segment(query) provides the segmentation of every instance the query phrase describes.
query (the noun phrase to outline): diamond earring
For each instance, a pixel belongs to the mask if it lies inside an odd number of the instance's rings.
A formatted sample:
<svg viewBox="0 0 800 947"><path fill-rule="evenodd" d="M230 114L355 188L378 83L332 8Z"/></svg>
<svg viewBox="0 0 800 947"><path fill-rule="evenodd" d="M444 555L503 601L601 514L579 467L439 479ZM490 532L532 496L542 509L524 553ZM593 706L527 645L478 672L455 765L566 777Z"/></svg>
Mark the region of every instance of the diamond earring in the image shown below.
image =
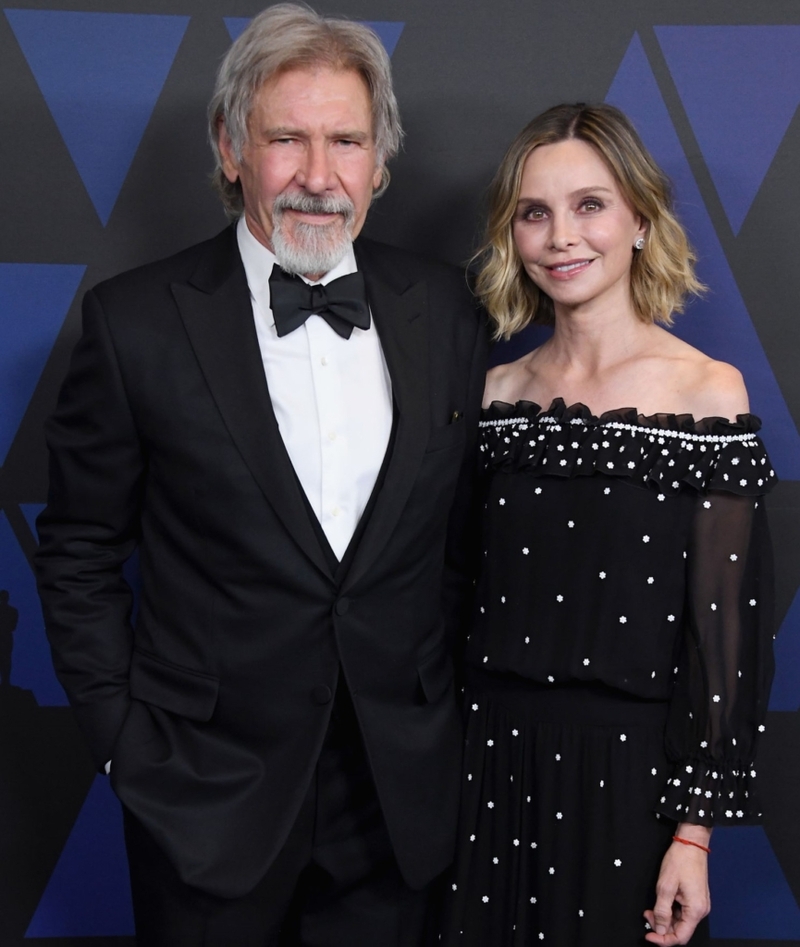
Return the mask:
<svg viewBox="0 0 800 947"><path fill-rule="evenodd" d="M636 240L633 247L637 250L642 250L645 245L645 239L640 236Z"/></svg>

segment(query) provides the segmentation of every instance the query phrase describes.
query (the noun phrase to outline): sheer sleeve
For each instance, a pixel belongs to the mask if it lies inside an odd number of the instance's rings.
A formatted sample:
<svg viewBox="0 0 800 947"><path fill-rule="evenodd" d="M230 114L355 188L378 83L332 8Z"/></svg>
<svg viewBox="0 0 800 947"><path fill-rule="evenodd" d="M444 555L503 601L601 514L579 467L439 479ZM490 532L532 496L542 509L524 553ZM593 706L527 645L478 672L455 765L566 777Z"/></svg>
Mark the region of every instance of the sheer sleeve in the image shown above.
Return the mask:
<svg viewBox="0 0 800 947"><path fill-rule="evenodd" d="M697 498L690 545L686 553L687 591L683 620L684 632L676 659L674 690L666 732L666 752L674 767L660 801L659 812L670 818L696 824L752 824L760 821L754 761L758 734L762 732L773 671L772 555L763 497L713 491Z"/></svg>

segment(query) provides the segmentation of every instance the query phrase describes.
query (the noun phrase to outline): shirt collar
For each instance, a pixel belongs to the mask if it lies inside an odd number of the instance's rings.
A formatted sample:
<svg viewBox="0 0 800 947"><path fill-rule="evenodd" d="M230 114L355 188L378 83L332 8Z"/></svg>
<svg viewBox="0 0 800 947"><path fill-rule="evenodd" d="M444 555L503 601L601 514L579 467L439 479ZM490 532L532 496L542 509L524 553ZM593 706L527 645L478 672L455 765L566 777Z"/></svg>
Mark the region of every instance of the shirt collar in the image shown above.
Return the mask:
<svg viewBox="0 0 800 947"><path fill-rule="evenodd" d="M269 325L274 325L270 303L269 280L274 265L277 261L275 255L254 237L243 214L237 222L236 231L238 246L251 296L259 305ZM339 277L357 272L358 269L352 243L342 260L317 282L323 286ZM313 282L301 276L310 286Z"/></svg>

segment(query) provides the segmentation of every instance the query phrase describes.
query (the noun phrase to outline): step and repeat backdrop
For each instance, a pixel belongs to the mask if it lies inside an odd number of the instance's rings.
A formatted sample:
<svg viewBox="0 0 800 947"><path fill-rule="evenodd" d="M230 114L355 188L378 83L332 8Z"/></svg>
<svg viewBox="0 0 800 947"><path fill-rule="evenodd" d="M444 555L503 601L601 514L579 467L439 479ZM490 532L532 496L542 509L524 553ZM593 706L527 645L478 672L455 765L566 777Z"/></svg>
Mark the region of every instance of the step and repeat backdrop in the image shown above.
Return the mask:
<svg viewBox="0 0 800 947"><path fill-rule="evenodd" d="M777 672L760 759L765 808L765 826L718 830L713 839L711 931L718 947L800 945L800 265L800 117L800 9L796 2L629 0L543 2L539 0L320 0L316 8L371 23L391 54L407 138L388 192L371 210L367 234L458 263L467 260L477 243L486 186L509 141L531 116L561 101L611 101L627 112L674 183L680 214L700 255L700 276L712 291L679 319L678 335L742 369L781 483L770 498L778 577ZM212 163L205 139L205 110L219 58L261 6L244 0L37 0L0 7L0 596L0 945L130 946L133 929L119 809L104 777L95 775L51 666L30 564L36 541L32 524L46 497L46 456L42 432L77 335L81 294L98 280L210 236L226 224L207 182ZM524 333L492 356L500 362L518 356L535 344L535 335Z"/></svg>

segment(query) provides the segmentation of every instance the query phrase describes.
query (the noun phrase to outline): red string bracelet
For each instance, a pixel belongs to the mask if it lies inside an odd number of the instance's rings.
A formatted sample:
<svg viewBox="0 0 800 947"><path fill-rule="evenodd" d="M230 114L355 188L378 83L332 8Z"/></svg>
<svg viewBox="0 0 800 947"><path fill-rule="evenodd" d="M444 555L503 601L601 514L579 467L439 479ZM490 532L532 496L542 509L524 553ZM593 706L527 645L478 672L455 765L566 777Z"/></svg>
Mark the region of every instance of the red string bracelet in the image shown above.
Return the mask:
<svg viewBox="0 0 800 947"><path fill-rule="evenodd" d="M700 849L706 853L706 854L710 854L711 852L710 848L689 839L677 836L673 836L673 840L682 844L696 847Z"/></svg>

